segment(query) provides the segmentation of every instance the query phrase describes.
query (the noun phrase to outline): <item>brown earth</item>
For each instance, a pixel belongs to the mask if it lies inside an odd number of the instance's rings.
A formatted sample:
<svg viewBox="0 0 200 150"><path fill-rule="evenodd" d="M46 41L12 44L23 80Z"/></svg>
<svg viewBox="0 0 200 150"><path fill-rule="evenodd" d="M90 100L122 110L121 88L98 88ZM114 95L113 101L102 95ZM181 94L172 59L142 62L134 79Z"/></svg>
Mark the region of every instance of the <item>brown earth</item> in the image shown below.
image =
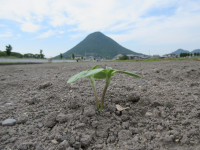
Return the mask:
<svg viewBox="0 0 200 150"><path fill-rule="evenodd" d="M78 149L89 150L93 149L118 150L193 150L200 150L200 61L163 61L161 62L144 62L118 63L114 62L86 63L41 64L37 65L22 65L0 66L0 123L0 149L7 150L69 150ZM70 85L66 84L67 79L80 71L92 68L96 63L102 67L109 66L115 69L130 71L137 73L143 77L140 79L121 74L116 74L111 81L110 85L106 94L104 107L104 111L96 111L95 102L90 83L88 79L82 79ZM97 80L96 86L100 97L105 82ZM3 121L9 118L15 119L17 121L10 125L3 125ZM116 110L116 104L131 108L120 112Z"/></svg>

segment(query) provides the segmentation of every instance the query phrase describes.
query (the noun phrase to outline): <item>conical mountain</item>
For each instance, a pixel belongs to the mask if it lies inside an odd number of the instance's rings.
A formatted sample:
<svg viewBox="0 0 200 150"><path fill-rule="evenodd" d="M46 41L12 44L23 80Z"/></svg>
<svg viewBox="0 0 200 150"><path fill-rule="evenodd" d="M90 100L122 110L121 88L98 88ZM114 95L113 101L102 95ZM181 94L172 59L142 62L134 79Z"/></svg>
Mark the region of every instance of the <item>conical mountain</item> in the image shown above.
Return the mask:
<svg viewBox="0 0 200 150"><path fill-rule="evenodd" d="M91 56L103 58L112 58L119 54L132 54L139 55L141 54L132 51L120 45L116 42L107 36L103 34L100 32L96 32L89 34L86 38L74 47L63 54L64 59L65 58L69 58L73 55L71 54L82 56ZM59 58L59 56L56 57Z"/></svg>

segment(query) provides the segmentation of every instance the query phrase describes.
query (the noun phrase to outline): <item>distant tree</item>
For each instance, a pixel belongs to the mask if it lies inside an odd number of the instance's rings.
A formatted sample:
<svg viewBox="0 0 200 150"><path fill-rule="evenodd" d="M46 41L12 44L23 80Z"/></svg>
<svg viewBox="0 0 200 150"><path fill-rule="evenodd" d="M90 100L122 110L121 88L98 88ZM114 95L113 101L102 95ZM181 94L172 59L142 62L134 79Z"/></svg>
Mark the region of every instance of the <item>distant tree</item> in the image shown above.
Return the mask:
<svg viewBox="0 0 200 150"><path fill-rule="evenodd" d="M43 56L43 53L42 55L40 54L34 54L36 55L33 54L31 58L37 58L35 59L44 58L40 56Z"/></svg>
<svg viewBox="0 0 200 150"><path fill-rule="evenodd" d="M189 53L180 53L180 57L184 57L191 56L193 55Z"/></svg>
<svg viewBox="0 0 200 150"><path fill-rule="evenodd" d="M119 58L121 60L126 60L130 58L126 55L124 55Z"/></svg>
<svg viewBox="0 0 200 150"><path fill-rule="evenodd" d="M44 57L43 50L40 50L40 58L43 59Z"/></svg>
<svg viewBox="0 0 200 150"><path fill-rule="evenodd" d="M7 55L5 51L0 51L0 57L3 57Z"/></svg>
<svg viewBox="0 0 200 150"><path fill-rule="evenodd" d="M83 56L81 56L81 59L83 59Z"/></svg>
<svg viewBox="0 0 200 150"><path fill-rule="evenodd" d="M40 54L35 54L35 55L31 53L26 53L28 54L24 54L24 58L40 58Z"/></svg>
<svg viewBox="0 0 200 150"><path fill-rule="evenodd" d="M7 46L6 47L6 52L7 56L10 56L11 55L12 47L10 44Z"/></svg>
<svg viewBox="0 0 200 150"><path fill-rule="evenodd" d="M11 56L17 57L18 58L22 58L24 56L20 53L16 52L11 52Z"/></svg>
<svg viewBox="0 0 200 150"><path fill-rule="evenodd" d="M72 58L74 61L75 56L73 52L72 54Z"/></svg>
<svg viewBox="0 0 200 150"><path fill-rule="evenodd" d="M63 54L61 52L60 54L60 59L64 58L63 57Z"/></svg>

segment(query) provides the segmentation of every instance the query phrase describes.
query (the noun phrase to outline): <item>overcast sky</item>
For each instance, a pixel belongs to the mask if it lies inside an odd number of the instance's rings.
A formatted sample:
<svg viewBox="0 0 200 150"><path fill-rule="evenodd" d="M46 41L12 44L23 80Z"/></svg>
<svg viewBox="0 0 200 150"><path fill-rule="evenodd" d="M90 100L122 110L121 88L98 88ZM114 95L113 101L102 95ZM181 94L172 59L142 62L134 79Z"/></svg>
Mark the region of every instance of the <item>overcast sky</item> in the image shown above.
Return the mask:
<svg viewBox="0 0 200 150"><path fill-rule="evenodd" d="M46 57L51 57L65 52L77 44L89 34L96 31L99 31L110 37L125 47L136 52L153 55L156 54L162 55L174 51L179 48L190 50L200 48L200 0L0 0L0 50L5 50L6 45L11 44L14 51L22 53L39 53L40 49L42 49Z"/></svg>

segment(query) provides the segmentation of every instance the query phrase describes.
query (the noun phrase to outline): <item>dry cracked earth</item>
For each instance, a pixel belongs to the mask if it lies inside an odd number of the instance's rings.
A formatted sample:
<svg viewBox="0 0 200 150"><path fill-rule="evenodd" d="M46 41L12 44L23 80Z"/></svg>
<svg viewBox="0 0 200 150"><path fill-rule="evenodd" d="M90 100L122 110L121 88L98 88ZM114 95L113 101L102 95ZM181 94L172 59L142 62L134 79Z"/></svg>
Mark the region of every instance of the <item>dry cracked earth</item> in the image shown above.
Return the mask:
<svg viewBox="0 0 200 150"><path fill-rule="evenodd" d="M96 150L100 149L107 150L200 150L200 61L163 61L161 62L102 62L96 63L92 62L82 63L68 63L24 65L6 65L0 66L0 150ZM112 79L105 98L104 110L100 111L96 110L94 97L91 84L87 78L79 80L71 85L65 83L73 75L83 70L89 69L98 64L102 67L110 66L115 69L124 70L136 73L142 76L141 80L122 74L115 74ZM100 98L105 82L102 80L97 80L96 83L98 95ZM116 108L117 104L123 107L128 107L130 108L119 112Z"/></svg>

